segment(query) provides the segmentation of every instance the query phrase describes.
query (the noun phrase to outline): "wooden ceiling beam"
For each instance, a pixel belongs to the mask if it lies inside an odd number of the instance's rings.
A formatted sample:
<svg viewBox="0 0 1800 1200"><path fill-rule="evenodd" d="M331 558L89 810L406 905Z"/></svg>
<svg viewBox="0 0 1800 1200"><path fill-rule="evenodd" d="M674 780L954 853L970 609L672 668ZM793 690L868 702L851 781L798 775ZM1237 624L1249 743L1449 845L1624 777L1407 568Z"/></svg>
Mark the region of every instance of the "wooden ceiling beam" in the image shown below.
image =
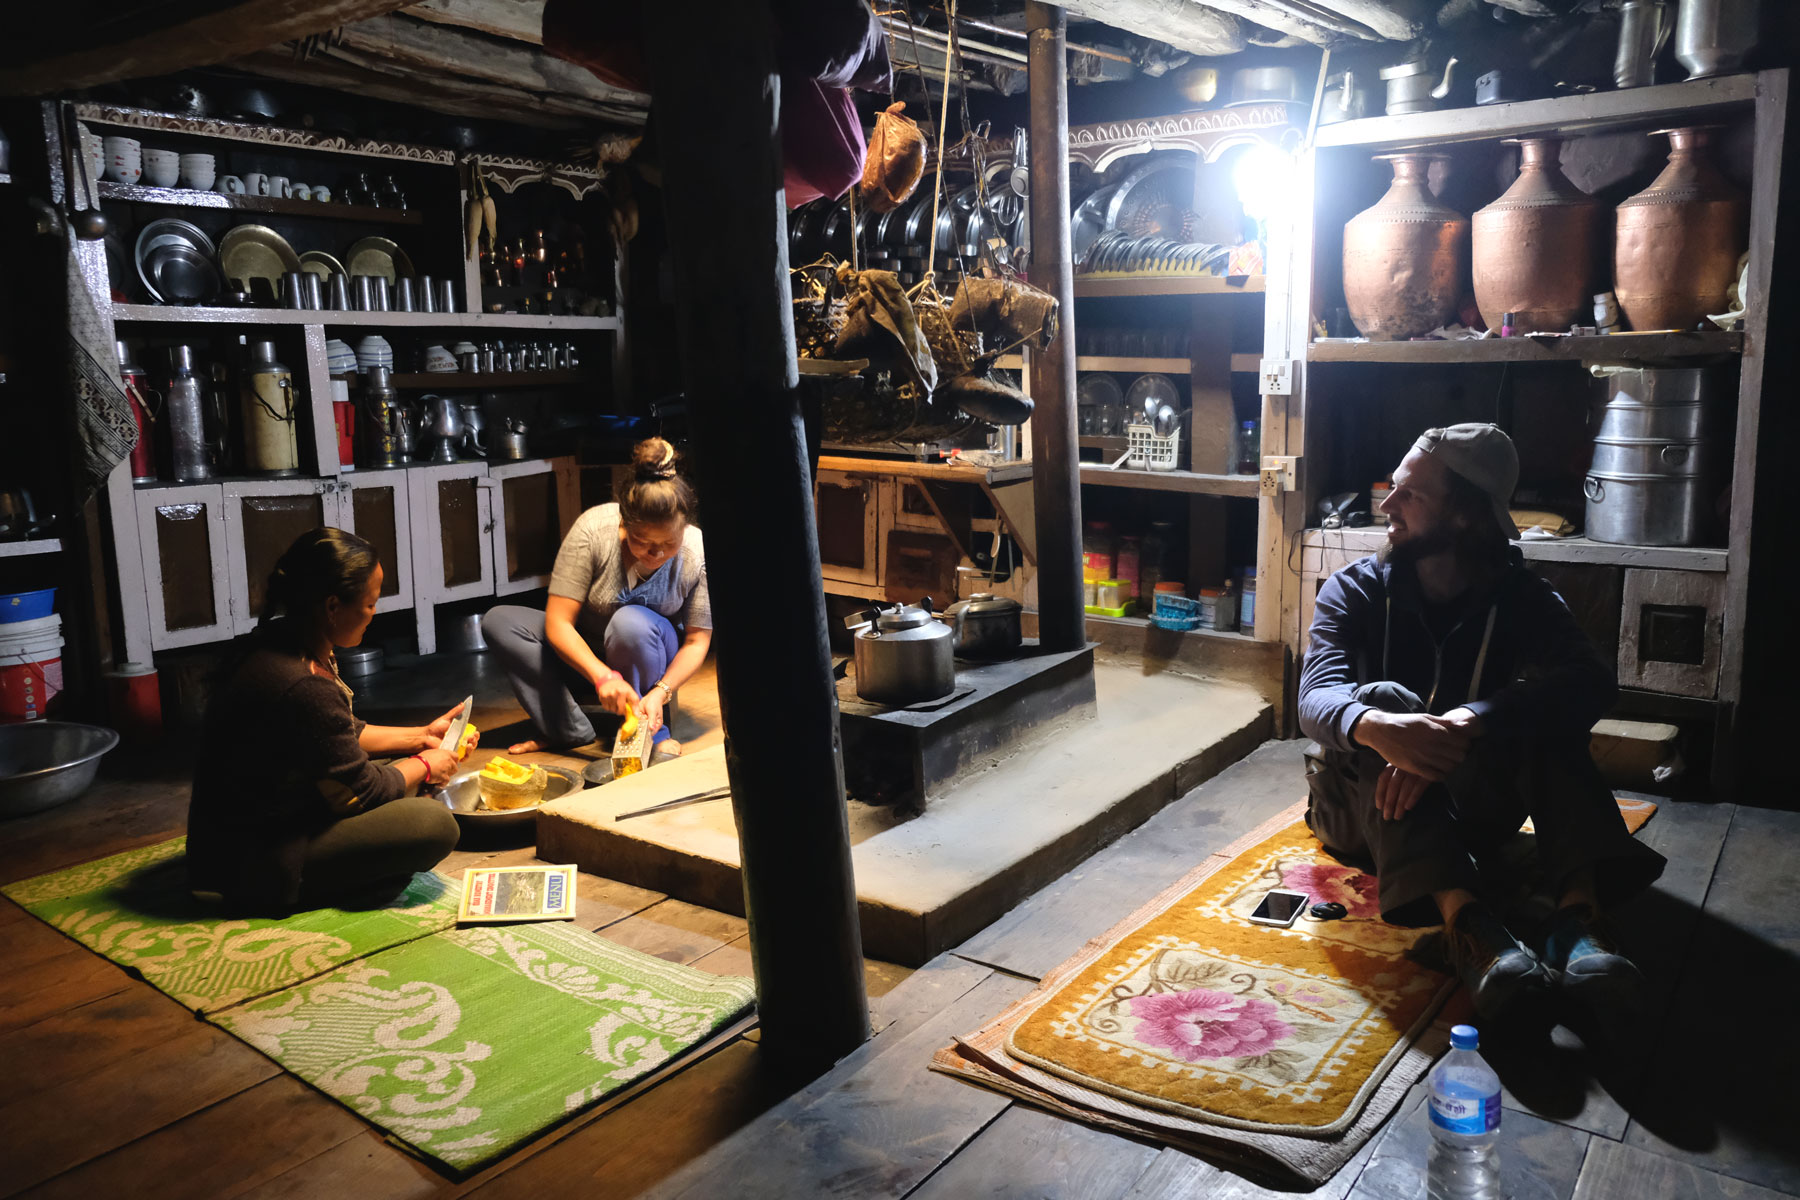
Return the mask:
<svg viewBox="0 0 1800 1200"><path fill-rule="evenodd" d="M1286 0L1203 0L1208 6L1281 33L1297 37L1313 44L1323 46L1341 42L1345 39L1380 40L1380 35L1358 22L1347 20L1316 5L1304 3L1291 3Z"/></svg>
<svg viewBox="0 0 1800 1200"><path fill-rule="evenodd" d="M189 68L214 65L283 42L296 40L402 7L406 0L247 0L180 20L183 7L171 4L177 19L164 26L105 45L86 41L87 28L77 21L66 22L66 35L58 44L26 43L16 38L6 52L21 58L0 71L0 95L38 95L145 77L165 75Z"/></svg>
<svg viewBox="0 0 1800 1200"><path fill-rule="evenodd" d="M1204 57L1228 55L1243 50L1248 44L1245 27L1237 17L1192 0L1068 0L1061 5L1073 18L1097 21L1131 33L1167 43L1178 50Z"/></svg>
<svg viewBox="0 0 1800 1200"><path fill-rule="evenodd" d="M1323 10L1345 20L1359 23L1386 40L1409 41L1422 35L1426 26L1426 19L1434 7L1429 0L1280 0L1285 6L1299 10Z"/></svg>
<svg viewBox="0 0 1800 1200"><path fill-rule="evenodd" d="M649 96L608 85L584 67L553 57L539 48L446 26L435 25L390 14L345 27L332 46L423 72L441 72L533 93L577 98L598 104L648 108Z"/></svg>
<svg viewBox="0 0 1800 1200"><path fill-rule="evenodd" d="M403 10L406 15L419 20L471 29L481 33L536 45L542 45L542 24L546 0L426 0Z"/></svg>

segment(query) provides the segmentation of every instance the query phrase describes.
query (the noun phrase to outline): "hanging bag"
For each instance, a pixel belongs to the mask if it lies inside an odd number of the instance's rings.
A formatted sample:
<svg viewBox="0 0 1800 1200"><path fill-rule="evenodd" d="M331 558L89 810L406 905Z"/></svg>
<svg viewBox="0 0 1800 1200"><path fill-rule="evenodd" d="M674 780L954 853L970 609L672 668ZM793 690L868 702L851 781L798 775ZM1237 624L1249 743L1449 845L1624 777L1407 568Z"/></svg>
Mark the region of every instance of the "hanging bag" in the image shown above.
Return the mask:
<svg viewBox="0 0 1800 1200"><path fill-rule="evenodd" d="M866 157L858 198L872 213L884 213L893 209L910 197L922 177L925 159L925 138L917 124L903 114L905 102L897 102L878 115Z"/></svg>

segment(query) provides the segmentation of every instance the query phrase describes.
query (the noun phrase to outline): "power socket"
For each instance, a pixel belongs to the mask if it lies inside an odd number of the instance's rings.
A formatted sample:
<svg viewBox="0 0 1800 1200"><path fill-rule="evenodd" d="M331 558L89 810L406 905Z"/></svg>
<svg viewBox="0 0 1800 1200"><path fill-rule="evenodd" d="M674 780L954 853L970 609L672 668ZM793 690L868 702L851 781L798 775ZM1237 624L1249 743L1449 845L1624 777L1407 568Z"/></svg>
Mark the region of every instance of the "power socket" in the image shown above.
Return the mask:
<svg viewBox="0 0 1800 1200"><path fill-rule="evenodd" d="M1300 456L1264 456L1261 461L1260 490L1262 496L1272 498L1283 492L1290 492L1297 489Z"/></svg>

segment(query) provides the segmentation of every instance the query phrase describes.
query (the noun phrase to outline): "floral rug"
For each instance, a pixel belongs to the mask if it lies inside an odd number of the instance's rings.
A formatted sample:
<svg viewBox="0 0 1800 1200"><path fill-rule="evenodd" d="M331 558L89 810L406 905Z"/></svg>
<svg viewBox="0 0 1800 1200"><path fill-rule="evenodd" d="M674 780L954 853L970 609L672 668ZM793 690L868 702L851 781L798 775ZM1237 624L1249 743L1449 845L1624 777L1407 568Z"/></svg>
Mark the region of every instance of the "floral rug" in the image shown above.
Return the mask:
<svg viewBox="0 0 1800 1200"><path fill-rule="evenodd" d="M1427 931L1390 926L1379 917L1374 877L1330 858L1301 820L1242 852L1191 890L1175 896L1041 1003L1012 1033L1007 1049L1021 1061L1131 1102L1234 1126L1317 1136L1338 1134L1356 1118L1370 1090L1456 985L1454 979L1410 960L1406 954ZM1304 891L1316 901L1338 901L1349 913L1338 921L1303 918L1287 929L1251 923L1247 918L1270 887Z"/></svg>
<svg viewBox="0 0 1800 1200"><path fill-rule="evenodd" d="M360 911L319 909L284 918L229 919L189 894L185 864L185 838L178 838L16 883L0 891L61 932L132 972L192 1010L204 1015L322 974L346 962L454 927L461 885L433 873L417 874L409 888L388 907Z"/></svg>
<svg viewBox="0 0 1800 1200"><path fill-rule="evenodd" d="M476 1169L690 1049L749 1008L755 996L751 979L717 976L621 947L574 926L540 924L464 928L410 943L209 1018L415 1150L463 1172Z"/></svg>

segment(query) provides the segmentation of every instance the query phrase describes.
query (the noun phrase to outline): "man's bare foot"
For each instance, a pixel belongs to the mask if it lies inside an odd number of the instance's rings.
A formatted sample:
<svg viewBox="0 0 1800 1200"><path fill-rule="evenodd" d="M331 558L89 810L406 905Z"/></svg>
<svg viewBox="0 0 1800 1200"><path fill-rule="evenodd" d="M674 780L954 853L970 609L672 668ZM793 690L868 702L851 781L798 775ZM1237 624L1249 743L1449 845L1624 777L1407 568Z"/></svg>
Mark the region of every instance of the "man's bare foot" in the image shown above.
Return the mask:
<svg viewBox="0 0 1800 1200"><path fill-rule="evenodd" d="M538 752L545 749L542 741L532 739L509 745L507 753L512 754L522 754Z"/></svg>

